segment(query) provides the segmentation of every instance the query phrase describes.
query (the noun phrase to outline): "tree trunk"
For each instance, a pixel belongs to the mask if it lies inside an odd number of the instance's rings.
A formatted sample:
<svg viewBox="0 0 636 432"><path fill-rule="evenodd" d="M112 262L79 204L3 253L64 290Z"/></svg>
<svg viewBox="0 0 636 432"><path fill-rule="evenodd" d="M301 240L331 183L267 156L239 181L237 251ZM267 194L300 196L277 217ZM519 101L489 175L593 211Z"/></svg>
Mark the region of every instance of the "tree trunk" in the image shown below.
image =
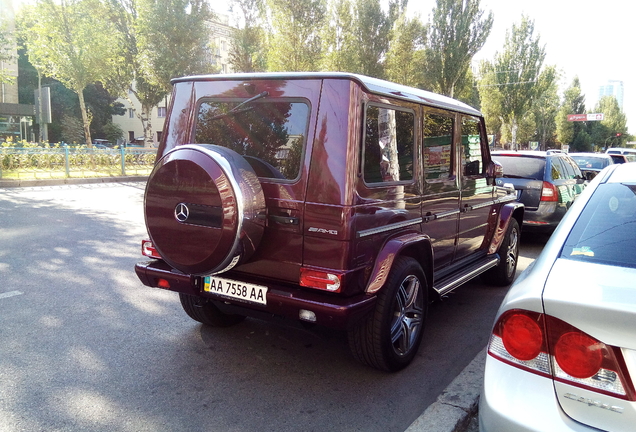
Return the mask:
<svg viewBox="0 0 636 432"><path fill-rule="evenodd" d="M86 108L83 93L83 89L75 90L79 98L80 107L83 123L85 137L87 146L92 148L92 140L90 130L90 122Z"/></svg>
<svg viewBox="0 0 636 432"><path fill-rule="evenodd" d="M518 151L516 139L518 126L517 122L516 117L513 117L512 120L511 128L512 140L512 148L514 151Z"/></svg>
<svg viewBox="0 0 636 432"><path fill-rule="evenodd" d="M142 111L141 115L142 119L142 124L144 131L144 147L154 147L153 131L152 126L152 119L151 115L152 111L152 106L149 107L142 104Z"/></svg>

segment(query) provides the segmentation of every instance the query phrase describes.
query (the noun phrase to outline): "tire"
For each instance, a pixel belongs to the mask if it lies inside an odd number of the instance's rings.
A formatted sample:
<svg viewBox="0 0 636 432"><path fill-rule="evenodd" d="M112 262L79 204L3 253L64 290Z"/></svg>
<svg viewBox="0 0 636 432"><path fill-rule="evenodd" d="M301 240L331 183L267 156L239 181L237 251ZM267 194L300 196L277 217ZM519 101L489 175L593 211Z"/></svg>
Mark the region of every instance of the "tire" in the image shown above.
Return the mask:
<svg viewBox="0 0 636 432"><path fill-rule="evenodd" d="M224 147L202 144L191 144L176 147L158 161L148 179L144 200L144 215L150 238L163 260L172 267L186 274L208 274L222 272L248 261L258 247L264 231L266 210L264 194L256 174L247 161L237 153Z"/></svg>
<svg viewBox="0 0 636 432"><path fill-rule="evenodd" d="M482 278L486 283L497 286L505 286L510 285L513 281L515 276L519 253L519 249L520 231L518 223L513 217L509 224L506 234L498 251L501 259L498 265L483 274Z"/></svg>
<svg viewBox="0 0 636 432"><path fill-rule="evenodd" d="M241 322L245 319L246 316L234 314L226 314L222 312L210 301L200 297L179 293L180 301L184 310L190 318L201 323L215 327L227 327L235 325Z"/></svg>
<svg viewBox="0 0 636 432"><path fill-rule="evenodd" d="M420 265L415 259L408 257L398 257L395 261L385 285L379 292L375 310L370 314L359 324L349 331L349 343L352 354L359 361L375 368L386 371L398 371L409 365L417 353L422 338L428 303L428 290L425 276Z"/></svg>

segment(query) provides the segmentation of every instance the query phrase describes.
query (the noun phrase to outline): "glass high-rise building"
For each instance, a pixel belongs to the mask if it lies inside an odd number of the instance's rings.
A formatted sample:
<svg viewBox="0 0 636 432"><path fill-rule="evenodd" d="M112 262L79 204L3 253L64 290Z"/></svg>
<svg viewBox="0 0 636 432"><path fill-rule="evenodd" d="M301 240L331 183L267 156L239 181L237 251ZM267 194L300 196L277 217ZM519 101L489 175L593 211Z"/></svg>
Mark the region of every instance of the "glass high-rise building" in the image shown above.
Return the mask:
<svg viewBox="0 0 636 432"><path fill-rule="evenodd" d="M604 96L614 96L616 99L621 110L623 109L624 89L623 85L623 81L615 80L608 80L607 84L599 87L599 100Z"/></svg>

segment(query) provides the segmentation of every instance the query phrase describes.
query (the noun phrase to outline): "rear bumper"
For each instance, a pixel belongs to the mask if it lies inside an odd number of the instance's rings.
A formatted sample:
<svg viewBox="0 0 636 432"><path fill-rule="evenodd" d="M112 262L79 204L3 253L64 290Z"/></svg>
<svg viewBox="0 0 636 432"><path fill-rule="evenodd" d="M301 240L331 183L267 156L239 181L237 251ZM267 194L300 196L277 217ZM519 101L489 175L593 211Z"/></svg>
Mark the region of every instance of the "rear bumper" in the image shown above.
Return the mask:
<svg viewBox="0 0 636 432"><path fill-rule="evenodd" d="M169 287L164 289L209 299L218 304L219 308L230 313L235 313L262 319L274 319L282 317L298 321L300 310L308 310L314 312L316 319L315 323L324 326L344 330L348 329L373 310L375 305L376 297L372 295L361 294L356 296L343 298L328 294L302 289L294 285L287 285L270 281L244 279L234 274L228 277L250 283L257 283L268 287L266 298L267 302L266 306L247 304L219 297L211 293L203 293L201 287L201 277L185 274L173 269L162 260L136 263L135 270L141 282L146 286L160 288L159 283L160 278L168 281Z"/></svg>
<svg viewBox="0 0 636 432"><path fill-rule="evenodd" d="M537 208L530 208L526 207L523 223L524 228L549 229L554 229L560 222L567 210L566 205L553 202L541 202Z"/></svg>
<svg viewBox="0 0 636 432"><path fill-rule="evenodd" d="M553 383L551 379L528 372L506 364L487 354L482 392L479 403L479 423L481 432L541 432L545 431L558 432L590 432L598 430L587 426L573 420L563 412L556 397Z"/></svg>

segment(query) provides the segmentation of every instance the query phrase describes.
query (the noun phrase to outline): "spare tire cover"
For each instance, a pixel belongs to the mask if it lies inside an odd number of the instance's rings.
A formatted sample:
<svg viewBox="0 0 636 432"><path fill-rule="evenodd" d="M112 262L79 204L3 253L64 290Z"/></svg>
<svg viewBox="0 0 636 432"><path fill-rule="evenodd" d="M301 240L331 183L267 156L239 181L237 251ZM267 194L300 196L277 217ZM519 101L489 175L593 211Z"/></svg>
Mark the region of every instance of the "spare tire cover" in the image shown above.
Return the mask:
<svg viewBox="0 0 636 432"><path fill-rule="evenodd" d="M163 259L174 268L189 274L211 274L225 271L249 259L261 240L265 223L265 200L259 180L248 162L236 152L220 146L200 144L190 144L177 147L165 155L158 161L148 179L144 204L146 225L152 242Z"/></svg>

